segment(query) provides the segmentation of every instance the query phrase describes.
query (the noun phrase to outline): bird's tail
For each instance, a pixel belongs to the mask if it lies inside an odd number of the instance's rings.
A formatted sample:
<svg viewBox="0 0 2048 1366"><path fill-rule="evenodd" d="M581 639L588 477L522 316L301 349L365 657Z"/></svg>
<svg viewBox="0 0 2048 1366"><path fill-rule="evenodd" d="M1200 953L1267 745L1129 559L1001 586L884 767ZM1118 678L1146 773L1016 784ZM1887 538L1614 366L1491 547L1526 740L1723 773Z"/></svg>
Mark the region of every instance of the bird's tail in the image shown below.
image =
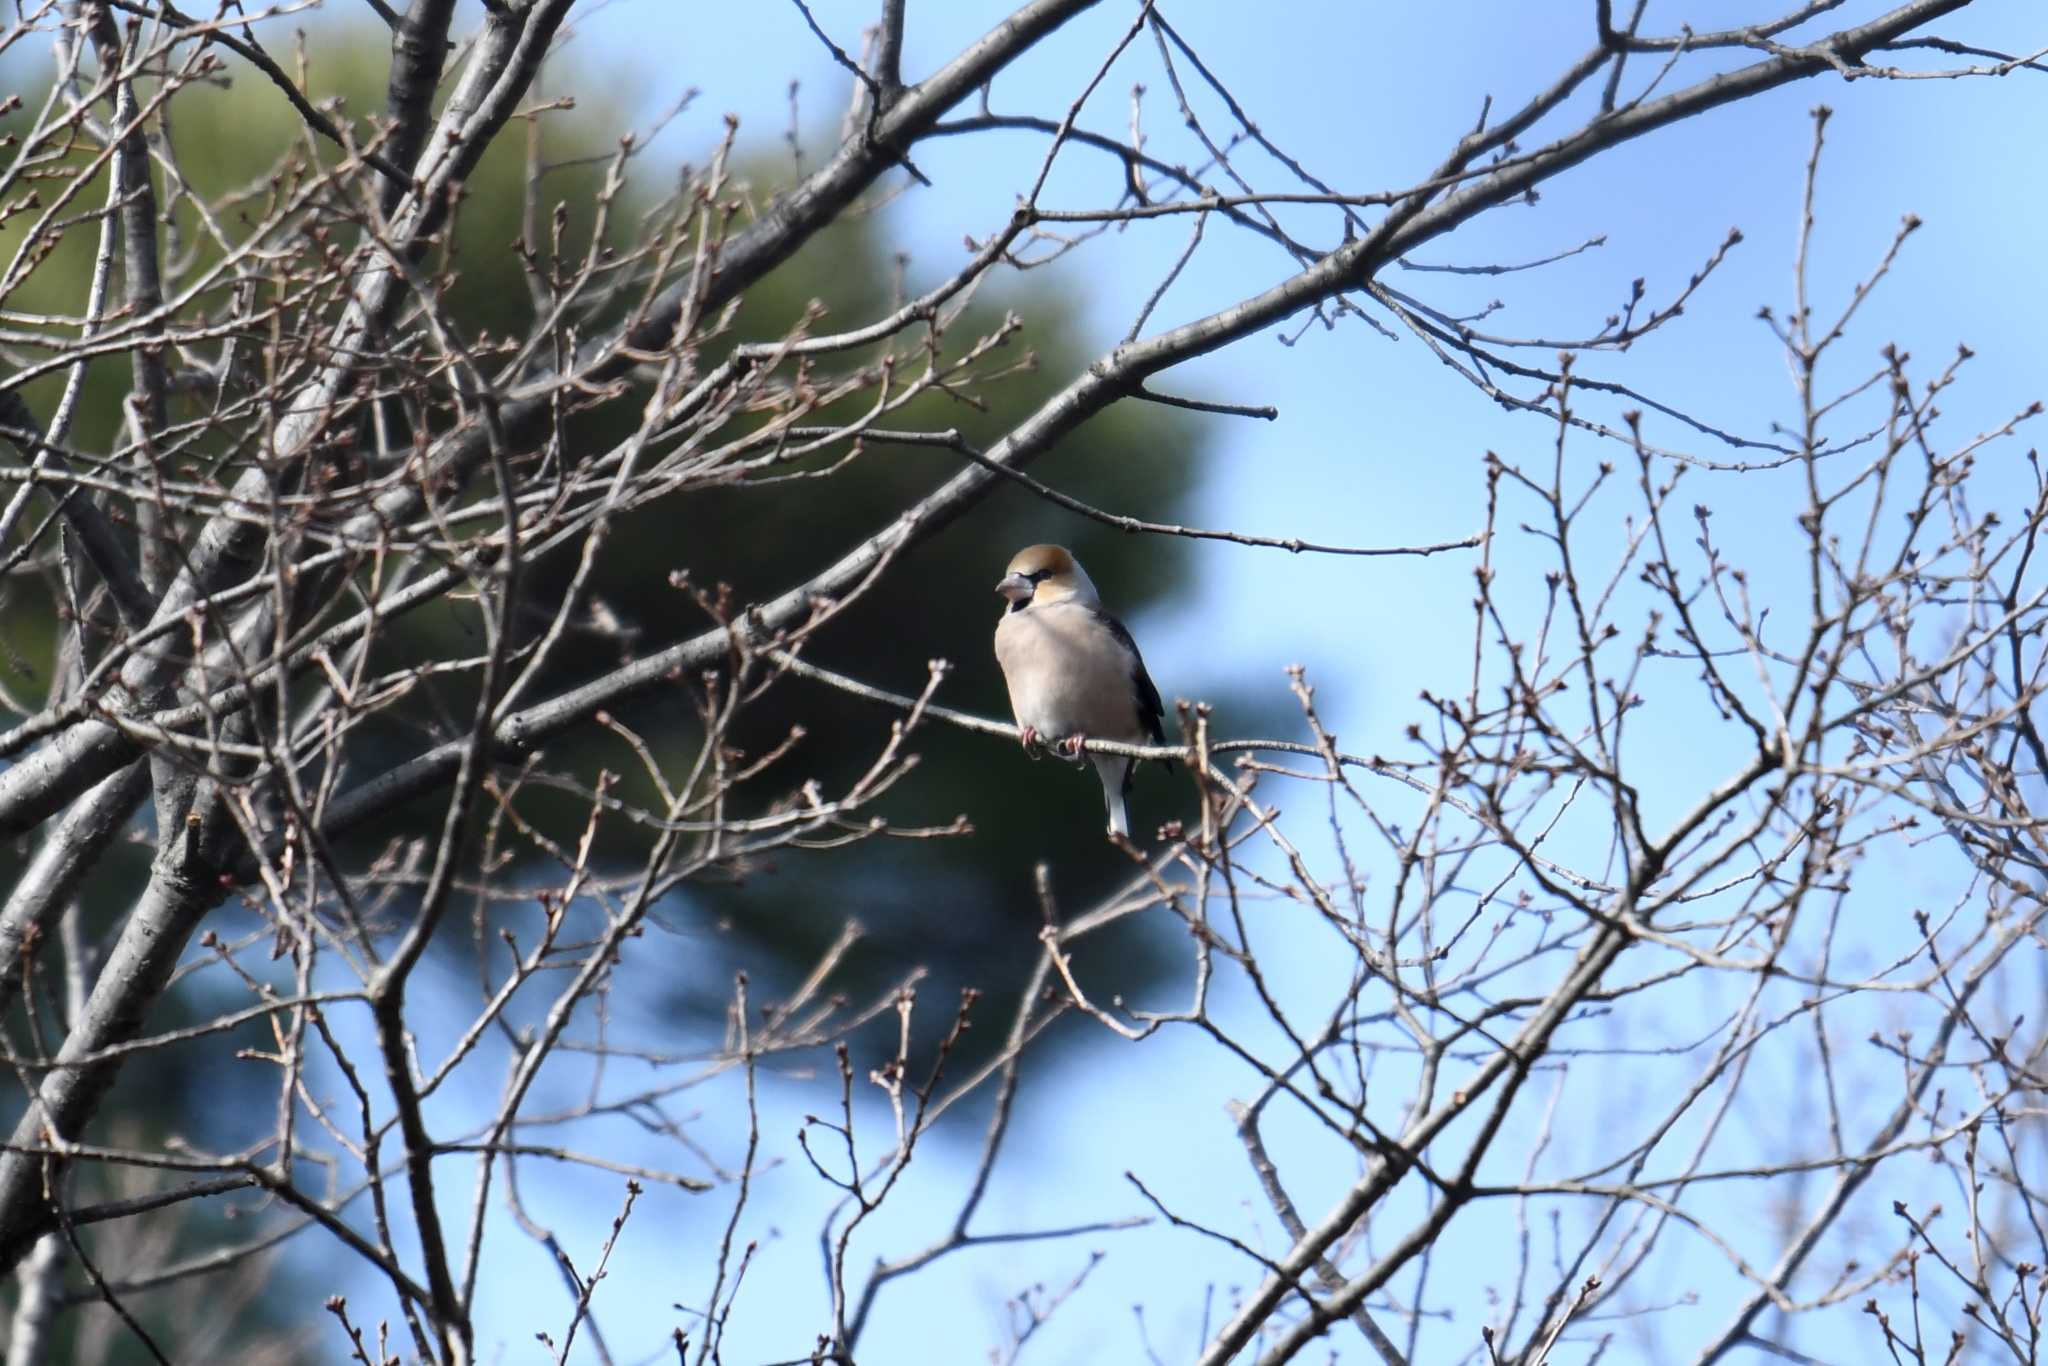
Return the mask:
<svg viewBox="0 0 2048 1366"><path fill-rule="evenodd" d="M1126 797L1135 763L1124 756L1096 754L1090 757L1097 771L1104 790L1109 831L1129 838L1130 833Z"/></svg>

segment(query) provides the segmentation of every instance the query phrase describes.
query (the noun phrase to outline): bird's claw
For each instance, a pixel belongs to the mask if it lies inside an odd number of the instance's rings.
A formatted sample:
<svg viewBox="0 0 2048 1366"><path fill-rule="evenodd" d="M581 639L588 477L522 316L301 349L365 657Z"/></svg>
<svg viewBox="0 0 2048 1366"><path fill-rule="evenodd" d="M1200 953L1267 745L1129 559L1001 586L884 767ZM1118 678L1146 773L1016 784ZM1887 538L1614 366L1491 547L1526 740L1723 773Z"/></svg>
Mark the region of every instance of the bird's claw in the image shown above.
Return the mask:
<svg viewBox="0 0 2048 1366"><path fill-rule="evenodd" d="M1085 736L1079 733L1051 741L1041 732L1033 726L1020 726L1019 733L1021 744L1029 756L1036 760L1052 753L1070 760L1077 760L1081 757Z"/></svg>

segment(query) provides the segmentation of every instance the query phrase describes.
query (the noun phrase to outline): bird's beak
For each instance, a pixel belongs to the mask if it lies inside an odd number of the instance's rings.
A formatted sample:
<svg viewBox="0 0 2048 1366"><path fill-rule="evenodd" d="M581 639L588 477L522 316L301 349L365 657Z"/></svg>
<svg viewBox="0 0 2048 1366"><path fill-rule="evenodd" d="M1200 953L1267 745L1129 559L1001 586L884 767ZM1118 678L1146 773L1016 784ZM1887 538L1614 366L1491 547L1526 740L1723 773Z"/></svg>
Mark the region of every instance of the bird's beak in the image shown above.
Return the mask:
<svg viewBox="0 0 2048 1366"><path fill-rule="evenodd" d="M1020 573L1010 573L997 583L994 590L1012 602L1026 602L1034 596L1035 588L1033 582Z"/></svg>

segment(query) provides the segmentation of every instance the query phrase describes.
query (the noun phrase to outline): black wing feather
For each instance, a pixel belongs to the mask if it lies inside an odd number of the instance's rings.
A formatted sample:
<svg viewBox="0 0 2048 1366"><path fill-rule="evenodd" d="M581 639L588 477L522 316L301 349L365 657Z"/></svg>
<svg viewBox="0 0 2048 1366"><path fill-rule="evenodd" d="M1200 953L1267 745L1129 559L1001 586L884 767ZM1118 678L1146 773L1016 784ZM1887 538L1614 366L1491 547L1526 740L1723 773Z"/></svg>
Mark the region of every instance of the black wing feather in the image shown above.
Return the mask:
<svg viewBox="0 0 2048 1366"><path fill-rule="evenodd" d="M1132 687L1140 722L1155 744L1165 744L1162 724L1163 706L1160 695L1146 668L1134 639L1124 625L1117 618L1095 606L1091 611L1117 641L1129 651L1132 659Z"/></svg>

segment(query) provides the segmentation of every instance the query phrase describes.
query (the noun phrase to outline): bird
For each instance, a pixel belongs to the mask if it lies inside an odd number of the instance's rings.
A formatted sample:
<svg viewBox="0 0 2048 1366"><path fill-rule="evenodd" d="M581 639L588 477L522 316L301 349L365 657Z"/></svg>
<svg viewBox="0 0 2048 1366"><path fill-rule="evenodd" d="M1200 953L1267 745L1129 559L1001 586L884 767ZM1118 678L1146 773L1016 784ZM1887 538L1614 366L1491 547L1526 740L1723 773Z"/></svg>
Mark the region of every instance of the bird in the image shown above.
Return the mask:
<svg viewBox="0 0 2048 1366"><path fill-rule="evenodd" d="M994 644L1024 748L1035 757L1049 747L1068 758L1079 759L1084 738L1163 744L1161 697L1127 628L1102 608L1097 588L1074 556L1064 547L1041 543L1016 552L995 590L1008 601L995 631ZM1089 754L1103 785L1109 832L1128 838L1130 830L1126 801L1136 760L1125 755Z"/></svg>

